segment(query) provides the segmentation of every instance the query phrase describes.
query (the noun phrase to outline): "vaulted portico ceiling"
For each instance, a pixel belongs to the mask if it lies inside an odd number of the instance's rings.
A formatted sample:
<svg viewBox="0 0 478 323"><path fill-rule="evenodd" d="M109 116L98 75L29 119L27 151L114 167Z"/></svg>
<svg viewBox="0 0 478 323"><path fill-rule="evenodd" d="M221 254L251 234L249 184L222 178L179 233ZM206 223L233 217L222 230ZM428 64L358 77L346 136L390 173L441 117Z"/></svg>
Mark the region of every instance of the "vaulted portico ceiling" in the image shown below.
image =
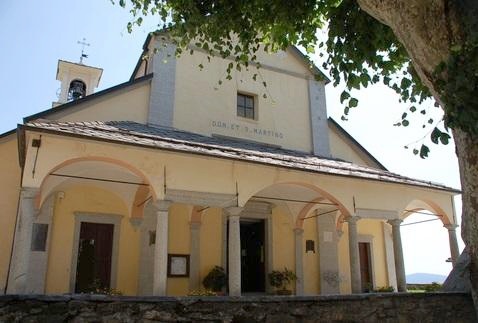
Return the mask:
<svg viewBox="0 0 478 323"><path fill-rule="evenodd" d="M375 181L409 185L444 191L454 194L460 194L459 190L435 183L403 176L383 170L354 164L349 162L324 158L305 153L252 142L214 138L167 128L153 127L129 121L93 122L64 122L48 120L39 120L18 126L23 131L27 130L108 142L193 154L203 155L220 158L229 159L299 170L307 172L349 177Z"/></svg>
<svg viewBox="0 0 478 323"><path fill-rule="evenodd" d="M105 161L84 159L82 160L76 160L63 164L56 168L46 177L41 186L41 197L40 206L53 192L65 191L74 186L92 186L100 188L116 194L123 200L130 211L133 207L137 196L137 192L140 186L149 186L143 179L126 168L120 165Z"/></svg>

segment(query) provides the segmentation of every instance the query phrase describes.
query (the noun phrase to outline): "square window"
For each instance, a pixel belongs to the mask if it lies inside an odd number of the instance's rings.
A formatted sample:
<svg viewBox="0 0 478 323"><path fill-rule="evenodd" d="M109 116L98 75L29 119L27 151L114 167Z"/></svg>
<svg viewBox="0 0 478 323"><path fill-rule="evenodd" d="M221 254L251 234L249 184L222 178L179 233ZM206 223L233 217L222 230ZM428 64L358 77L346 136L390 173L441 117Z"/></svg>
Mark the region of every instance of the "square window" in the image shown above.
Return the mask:
<svg viewBox="0 0 478 323"><path fill-rule="evenodd" d="M246 118L254 120L256 115L255 111L254 102L254 97L252 96L238 93L237 96L237 116Z"/></svg>

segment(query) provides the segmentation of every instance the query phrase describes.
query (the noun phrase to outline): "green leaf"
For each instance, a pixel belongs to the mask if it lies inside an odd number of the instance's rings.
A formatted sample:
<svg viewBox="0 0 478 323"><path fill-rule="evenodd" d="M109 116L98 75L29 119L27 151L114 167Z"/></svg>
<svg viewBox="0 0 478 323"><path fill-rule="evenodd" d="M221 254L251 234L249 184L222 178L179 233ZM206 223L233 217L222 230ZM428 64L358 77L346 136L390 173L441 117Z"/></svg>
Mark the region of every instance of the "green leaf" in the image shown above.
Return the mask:
<svg viewBox="0 0 478 323"><path fill-rule="evenodd" d="M415 106L411 106L409 110L413 113L414 112L417 110Z"/></svg>
<svg viewBox="0 0 478 323"><path fill-rule="evenodd" d="M402 124L405 128L406 127L409 125L409 121L405 119L403 121L402 119Z"/></svg>
<svg viewBox="0 0 478 323"><path fill-rule="evenodd" d="M462 47L461 45L457 44L453 45L450 48L451 51L455 53L457 53L461 51Z"/></svg>
<svg viewBox="0 0 478 323"><path fill-rule="evenodd" d="M407 113L405 112L404 112L401 117L401 119L405 119L407 117Z"/></svg>
<svg viewBox="0 0 478 323"><path fill-rule="evenodd" d="M441 131L436 127L435 127L432 132L430 136L431 140L434 144L438 144L438 141L441 136Z"/></svg>
<svg viewBox="0 0 478 323"><path fill-rule="evenodd" d="M427 146L423 144L422 145L420 149L420 157L423 159L427 158L430 151L428 147L429 146Z"/></svg>
<svg viewBox="0 0 478 323"><path fill-rule="evenodd" d="M350 98L350 94L346 91L345 90L341 93L340 98L340 103L343 104L343 102L349 98Z"/></svg>
<svg viewBox="0 0 478 323"><path fill-rule="evenodd" d="M420 152L418 150L414 148L413 150L413 154L416 155Z"/></svg>
<svg viewBox="0 0 478 323"><path fill-rule="evenodd" d="M428 124L433 124L434 121L431 117L428 121Z"/></svg>
<svg viewBox="0 0 478 323"><path fill-rule="evenodd" d="M444 132L442 132L440 137L440 141L443 145L447 145L449 142L450 137L451 139L450 135Z"/></svg>
<svg viewBox="0 0 478 323"><path fill-rule="evenodd" d="M349 101L348 107L349 106L351 108L357 107L358 105L358 100L355 98L351 98Z"/></svg>

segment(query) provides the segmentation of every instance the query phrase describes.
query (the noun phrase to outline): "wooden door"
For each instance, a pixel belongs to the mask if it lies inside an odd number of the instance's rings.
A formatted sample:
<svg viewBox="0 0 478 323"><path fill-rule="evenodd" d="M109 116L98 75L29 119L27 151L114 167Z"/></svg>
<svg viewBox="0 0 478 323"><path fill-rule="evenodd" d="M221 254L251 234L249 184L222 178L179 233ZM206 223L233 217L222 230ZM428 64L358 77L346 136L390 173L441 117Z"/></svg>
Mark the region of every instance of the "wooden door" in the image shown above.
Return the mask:
<svg viewBox="0 0 478 323"><path fill-rule="evenodd" d="M264 237L265 230L264 219L259 221L241 221L240 226L241 248L241 284L243 293L252 292L265 292L265 252L264 248L265 244Z"/></svg>
<svg viewBox="0 0 478 323"><path fill-rule="evenodd" d="M364 243L360 242L359 245L360 270L361 276L362 292L370 292L373 288L372 277L371 264L370 247L370 243Z"/></svg>
<svg viewBox="0 0 478 323"><path fill-rule="evenodd" d="M81 224L79 241L75 293L88 292L93 292L100 287L102 289L110 287L111 274L112 256L113 238L114 224L82 222Z"/></svg>

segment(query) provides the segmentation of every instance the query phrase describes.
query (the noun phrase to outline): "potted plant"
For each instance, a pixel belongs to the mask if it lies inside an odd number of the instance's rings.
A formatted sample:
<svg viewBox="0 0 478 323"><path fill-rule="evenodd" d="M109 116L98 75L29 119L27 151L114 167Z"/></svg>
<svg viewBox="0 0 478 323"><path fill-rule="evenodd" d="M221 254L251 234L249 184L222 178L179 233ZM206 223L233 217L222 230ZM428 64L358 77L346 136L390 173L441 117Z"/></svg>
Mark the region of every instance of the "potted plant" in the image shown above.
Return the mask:
<svg viewBox="0 0 478 323"><path fill-rule="evenodd" d="M223 268L219 266L215 266L205 277L202 282L205 288L209 290L211 290L217 293L220 293L225 286L227 282L227 276L225 271L224 268Z"/></svg>
<svg viewBox="0 0 478 323"><path fill-rule="evenodd" d="M270 285L276 288L276 293L279 295L291 295L291 290L286 288L294 281L298 279L295 273L285 267L282 271L275 270L268 274L269 281Z"/></svg>

